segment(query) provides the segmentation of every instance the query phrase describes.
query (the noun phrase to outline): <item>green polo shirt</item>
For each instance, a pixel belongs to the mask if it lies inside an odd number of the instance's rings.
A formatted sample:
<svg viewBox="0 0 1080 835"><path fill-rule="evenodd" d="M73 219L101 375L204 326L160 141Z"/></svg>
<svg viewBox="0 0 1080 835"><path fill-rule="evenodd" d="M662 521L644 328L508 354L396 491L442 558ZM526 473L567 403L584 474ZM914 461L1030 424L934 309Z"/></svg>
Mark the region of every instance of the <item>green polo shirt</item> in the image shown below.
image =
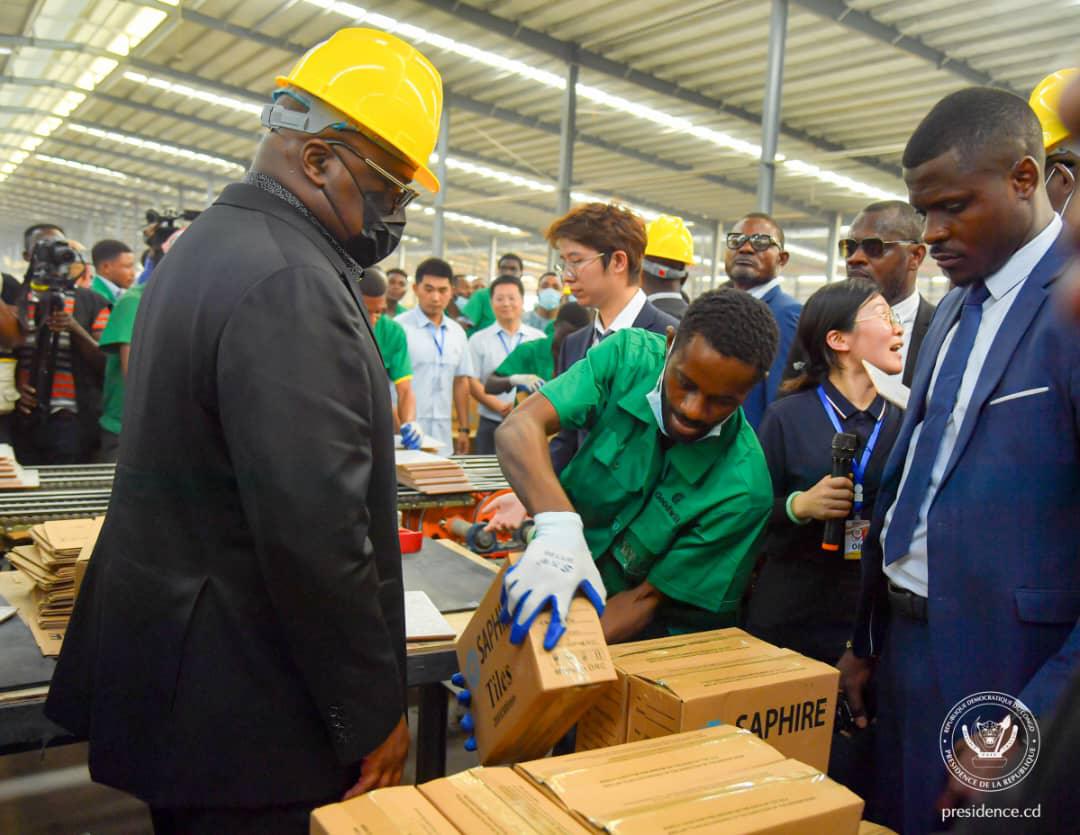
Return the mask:
<svg viewBox="0 0 1080 835"><path fill-rule="evenodd" d="M553 338L549 336L545 338L524 342L512 351L493 373L497 376L508 377L514 374L532 374L540 377L547 382L554 378L554 360L552 352Z"/></svg>
<svg viewBox="0 0 1080 835"><path fill-rule="evenodd" d="M102 414L99 420L100 427L115 434L120 434L125 394L125 382L119 355L119 347L131 343L136 314L146 283L129 288L114 306L108 322L101 335L99 344L106 357L106 362L103 389Z"/></svg>
<svg viewBox="0 0 1080 835"><path fill-rule="evenodd" d="M382 357L383 363L391 382L396 384L412 377L413 373L408 351L407 336L403 327L387 315L381 315L374 326L373 332Z"/></svg>
<svg viewBox="0 0 1080 835"><path fill-rule="evenodd" d="M663 336L634 328L619 330L589 351L585 358L539 390L557 411L562 428L589 430L589 436L559 478L584 524L585 536L610 596L649 581L676 604L689 604L713 615L734 615L754 564L757 543L772 509L772 485L762 449L741 408L727 421L719 435L688 444L675 443L666 450L646 396L655 386L665 364L666 344ZM709 628L708 620L691 617L697 628Z"/></svg>
<svg viewBox="0 0 1080 835"><path fill-rule="evenodd" d="M106 299L111 306L117 301L117 296L116 292L110 284L102 277L95 273L91 283L91 289Z"/></svg>
<svg viewBox="0 0 1080 835"><path fill-rule="evenodd" d="M470 297L461 313L473 323L472 327L466 330L469 336L495 322L495 318L490 299L490 289L485 287L474 292Z"/></svg>

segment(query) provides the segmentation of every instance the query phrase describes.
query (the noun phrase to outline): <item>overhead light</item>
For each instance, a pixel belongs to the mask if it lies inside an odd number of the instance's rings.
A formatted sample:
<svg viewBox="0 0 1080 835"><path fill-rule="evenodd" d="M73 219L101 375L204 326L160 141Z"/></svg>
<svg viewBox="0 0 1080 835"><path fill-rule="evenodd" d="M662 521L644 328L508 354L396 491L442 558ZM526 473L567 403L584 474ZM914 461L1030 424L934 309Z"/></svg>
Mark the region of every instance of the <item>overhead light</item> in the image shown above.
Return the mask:
<svg viewBox="0 0 1080 835"><path fill-rule="evenodd" d="M499 223L457 212L446 210L443 216L449 220L476 227L505 234L518 235L527 235L525 231L517 227ZM425 206L420 210L426 215L433 215L437 212L433 207Z"/></svg>
<svg viewBox="0 0 1080 835"><path fill-rule="evenodd" d="M60 117L50 116L41 120L32 131L39 136L44 137L49 136L63 121Z"/></svg>
<svg viewBox="0 0 1080 835"><path fill-rule="evenodd" d="M202 101L240 112L261 115L262 106L253 102L247 102L233 97L221 95L193 87L187 84L171 82L165 79L148 76L140 72L125 71L124 78L135 83L151 87L185 97Z"/></svg>
<svg viewBox="0 0 1080 835"><path fill-rule="evenodd" d="M51 112L60 117L66 117L80 105L86 98L86 94L70 91L64 95L58 103L53 107Z"/></svg>
<svg viewBox="0 0 1080 835"><path fill-rule="evenodd" d="M123 181L130 180L129 175L115 170L90 164L43 154L36 154L35 158L58 166L65 167L93 174Z"/></svg>
<svg viewBox="0 0 1080 835"><path fill-rule="evenodd" d="M231 161L178 146L138 137L133 135L104 130L76 123L68 123L67 128L75 132L138 148L202 163L211 164L225 169L236 170L244 170L244 166L238 164Z"/></svg>
<svg viewBox="0 0 1080 835"><path fill-rule="evenodd" d="M784 167L796 174L812 177L821 181L856 193L864 196L884 200L901 200L905 202L907 197L883 190L841 174L823 169L815 165L798 160L789 159L783 163Z"/></svg>
<svg viewBox="0 0 1080 835"><path fill-rule="evenodd" d="M304 0L309 4L396 34L419 45L426 44L508 74L516 75L555 90L564 90L567 82L563 76L439 34L385 15L368 11L351 3L334 0ZM622 112L670 131L689 135L729 151L760 160L761 149L758 144L744 140L722 131L696 124L688 119L620 97L595 86L578 83L575 91L579 98ZM889 193L868 184L822 168L777 154L776 161L788 165L795 164L795 171L866 196L889 195ZM882 199L896 199L891 195Z"/></svg>

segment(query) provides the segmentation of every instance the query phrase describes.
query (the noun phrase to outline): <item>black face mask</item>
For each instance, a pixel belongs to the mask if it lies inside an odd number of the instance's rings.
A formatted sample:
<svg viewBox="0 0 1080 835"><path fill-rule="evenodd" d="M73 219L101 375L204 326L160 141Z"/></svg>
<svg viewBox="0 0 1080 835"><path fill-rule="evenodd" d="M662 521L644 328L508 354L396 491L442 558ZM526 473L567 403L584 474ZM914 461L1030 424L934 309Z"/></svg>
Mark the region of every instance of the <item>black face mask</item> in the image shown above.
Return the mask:
<svg viewBox="0 0 1080 835"><path fill-rule="evenodd" d="M341 242L342 248L363 268L371 266L387 257L395 251L403 235L405 226L405 214L403 210L385 218L373 199L360 187L351 171L341 159L337 152L333 152L348 173L363 200L364 214L363 231ZM324 190L324 195L344 229L346 224L329 194Z"/></svg>

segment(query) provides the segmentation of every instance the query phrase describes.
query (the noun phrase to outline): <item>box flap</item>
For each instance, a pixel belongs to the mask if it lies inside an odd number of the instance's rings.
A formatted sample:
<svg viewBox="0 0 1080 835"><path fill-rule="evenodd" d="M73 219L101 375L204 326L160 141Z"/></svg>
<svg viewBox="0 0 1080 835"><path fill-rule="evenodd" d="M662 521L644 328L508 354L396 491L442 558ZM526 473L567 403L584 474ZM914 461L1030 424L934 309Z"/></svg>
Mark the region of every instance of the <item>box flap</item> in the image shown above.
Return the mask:
<svg viewBox="0 0 1080 835"><path fill-rule="evenodd" d="M689 670L651 675L647 673L635 674L637 678L659 687L685 701L692 699L729 691L813 678L824 675L838 675L837 670L829 665L792 652L784 652L774 657L753 656L728 663L716 663Z"/></svg>

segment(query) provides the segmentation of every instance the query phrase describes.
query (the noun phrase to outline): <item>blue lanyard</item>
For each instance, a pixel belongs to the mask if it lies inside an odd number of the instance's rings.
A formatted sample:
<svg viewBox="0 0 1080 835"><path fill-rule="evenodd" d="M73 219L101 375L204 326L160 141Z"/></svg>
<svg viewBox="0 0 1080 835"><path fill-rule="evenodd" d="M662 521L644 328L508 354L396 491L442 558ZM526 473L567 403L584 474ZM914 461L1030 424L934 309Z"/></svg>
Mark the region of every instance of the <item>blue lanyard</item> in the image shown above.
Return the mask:
<svg viewBox="0 0 1080 835"><path fill-rule="evenodd" d="M445 325L441 326L433 326L432 334L432 338L440 360L443 356L446 337ZM436 335L438 330L442 330L442 342L440 342Z"/></svg>
<svg viewBox="0 0 1080 835"><path fill-rule="evenodd" d="M861 511L863 506L863 487L866 471L882 427L884 420L884 409L881 416L876 422L874 428L866 443L861 459L852 462L854 490L853 510L857 516ZM835 408L831 403L825 393L823 386L819 385L817 389L817 393L827 415L836 431L840 433L844 431L837 417Z"/></svg>
<svg viewBox="0 0 1080 835"><path fill-rule="evenodd" d="M507 343L501 330L496 334L508 357L512 350L507 344ZM517 333L517 340L514 344L515 348L520 345L523 339L523 333Z"/></svg>

